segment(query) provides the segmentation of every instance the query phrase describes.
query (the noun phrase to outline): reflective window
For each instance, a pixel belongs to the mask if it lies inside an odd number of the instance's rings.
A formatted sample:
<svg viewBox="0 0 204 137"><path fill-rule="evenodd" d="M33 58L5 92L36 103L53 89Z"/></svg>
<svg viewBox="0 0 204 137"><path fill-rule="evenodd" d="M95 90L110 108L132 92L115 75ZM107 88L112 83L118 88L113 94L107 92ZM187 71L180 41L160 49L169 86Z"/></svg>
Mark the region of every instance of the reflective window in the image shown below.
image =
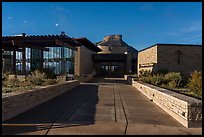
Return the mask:
<svg viewBox="0 0 204 137"><path fill-rule="evenodd" d="M45 47L49 49L49 51L44 51L44 59L45 61L43 67L46 68L54 68L56 74L63 74L67 73L72 74L74 73L74 51L71 49L64 47Z"/></svg>
<svg viewBox="0 0 204 137"><path fill-rule="evenodd" d="M74 57L75 51L66 47L55 47L51 46L53 47L45 47L43 51L40 50L42 49L25 48L25 52L26 60L25 58L26 72L28 72L33 71L37 69L40 69L42 64L43 69L44 68L54 68L56 74L58 75L67 73L72 74L74 74ZM13 68L13 51L4 51L3 55L4 61L3 70L5 71L12 72ZM17 74L23 73L22 72L23 68L22 61L22 50L20 47L16 52L16 65L16 70ZM41 52L43 52L43 60L41 60Z"/></svg>

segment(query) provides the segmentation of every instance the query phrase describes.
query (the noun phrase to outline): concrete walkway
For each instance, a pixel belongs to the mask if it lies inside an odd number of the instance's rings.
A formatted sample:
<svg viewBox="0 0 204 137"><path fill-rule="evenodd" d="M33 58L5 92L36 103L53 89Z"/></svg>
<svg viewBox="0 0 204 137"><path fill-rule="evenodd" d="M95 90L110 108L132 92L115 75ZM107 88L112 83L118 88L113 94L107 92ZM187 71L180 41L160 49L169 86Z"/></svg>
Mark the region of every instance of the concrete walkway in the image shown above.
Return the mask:
<svg viewBox="0 0 204 137"><path fill-rule="evenodd" d="M9 120L3 122L2 127L2 133L5 134L42 135L81 135L85 134L96 135L113 135L117 134L121 135L130 134L143 135L147 134L166 135L175 135L202 134L202 128L186 128L179 123L157 106L141 93L129 84L122 78L96 78L88 83L82 83L77 87L70 91L36 107Z"/></svg>

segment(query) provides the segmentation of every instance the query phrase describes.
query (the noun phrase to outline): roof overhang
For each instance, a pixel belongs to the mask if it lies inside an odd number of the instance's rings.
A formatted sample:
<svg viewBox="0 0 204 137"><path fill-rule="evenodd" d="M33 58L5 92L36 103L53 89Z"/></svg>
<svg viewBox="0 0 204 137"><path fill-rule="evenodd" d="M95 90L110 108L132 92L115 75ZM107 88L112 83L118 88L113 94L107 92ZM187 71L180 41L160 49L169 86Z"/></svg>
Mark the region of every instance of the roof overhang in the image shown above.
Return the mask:
<svg viewBox="0 0 204 137"><path fill-rule="evenodd" d="M93 60L96 61L126 61L127 57L127 55L125 54L93 54Z"/></svg>
<svg viewBox="0 0 204 137"><path fill-rule="evenodd" d="M65 37L57 35L45 35L43 36L10 36L2 37L2 48L4 49L8 49L16 47L16 48L21 47L39 48L52 47L67 47L71 49L76 50L76 45L77 47L78 43L72 39L68 37Z"/></svg>
<svg viewBox="0 0 204 137"><path fill-rule="evenodd" d="M93 51L98 52L103 51L93 43L86 38L85 37L83 38L74 38L74 40L75 40L83 45L89 49Z"/></svg>

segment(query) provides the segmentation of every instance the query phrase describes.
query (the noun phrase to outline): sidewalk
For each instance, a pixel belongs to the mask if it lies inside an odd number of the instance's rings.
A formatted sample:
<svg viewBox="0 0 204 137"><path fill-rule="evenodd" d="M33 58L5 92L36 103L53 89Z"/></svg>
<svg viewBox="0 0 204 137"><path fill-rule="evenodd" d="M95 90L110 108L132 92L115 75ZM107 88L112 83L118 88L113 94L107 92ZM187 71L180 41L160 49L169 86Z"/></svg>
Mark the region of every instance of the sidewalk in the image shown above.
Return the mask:
<svg viewBox="0 0 204 137"><path fill-rule="evenodd" d="M95 135L122 134L120 135L129 134L168 134L179 135L198 134L202 134L202 128L193 128L189 129L184 127L152 102L123 79L119 78L108 78L104 79L100 78L95 78L92 82L84 83L70 91L51 100L34 108L11 119L3 122L2 131L3 134L23 134L28 135L33 134L52 135L56 134L63 135L77 135L88 134Z"/></svg>

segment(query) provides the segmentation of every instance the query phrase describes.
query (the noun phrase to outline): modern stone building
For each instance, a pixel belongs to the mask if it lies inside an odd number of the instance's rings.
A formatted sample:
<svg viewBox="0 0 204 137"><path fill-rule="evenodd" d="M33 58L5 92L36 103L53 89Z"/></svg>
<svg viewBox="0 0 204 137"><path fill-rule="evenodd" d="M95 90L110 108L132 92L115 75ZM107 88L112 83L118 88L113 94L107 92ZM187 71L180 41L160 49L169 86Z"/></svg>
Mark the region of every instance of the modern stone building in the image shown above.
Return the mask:
<svg viewBox="0 0 204 137"><path fill-rule="evenodd" d="M180 72L184 74L185 75L189 75L192 71L196 70L198 71L202 71L202 46L200 45L180 44L156 44L152 46L151 46L140 51L139 50L138 57L138 75L140 70L149 70L154 73L160 70L167 70L173 72Z"/></svg>
<svg viewBox="0 0 204 137"><path fill-rule="evenodd" d="M160 70L167 70L173 72L180 72L187 75L195 70L202 71L202 45L178 44L156 44L138 52L137 50L130 46L122 40L122 35L109 35L104 37L103 40L94 44L86 38L71 38L63 32L59 35L28 35L24 34L17 36L10 36L2 37L2 48L3 54L2 59L2 71L5 72L9 71L14 74L28 74L35 69L54 68L57 75L71 74L80 77L84 75L91 74L98 76L122 77L126 74L135 74L142 70L149 70L154 73Z"/></svg>
<svg viewBox="0 0 204 137"><path fill-rule="evenodd" d="M80 44L78 43L63 33L59 35L26 35L24 32L22 35L14 36L8 36L2 37L2 49L4 50L3 54L4 64L2 72L9 72L16 75L23 75L28 74L32 71L37 69L41 70L45 68L54 68L55 73L58 75L67 74L65 73L73 74L74 70L74 55L76 51L76 46Z"/></svg>
<svg viewBox="0 0 204 137"><path fill-rule="evenodd" d="M75 61L74 72L75 70L74 75L77 76L82 76L88 74L93 74L94 67L94 63L92 58L93 54L96 54L98 52L103 51L86 38L76 38L74 39L78 42L82 44L76 47L77 48L76 50L77 52L75 54Z"/></svg>
<svg viewBox="0 0 204 137"><path fill-rule="evenodd" d="M92 74L93 70L93 64L92 55L97 52L102 50L95 45L86 38L71 38L63 32L59 35L26 35L24 32L22 35L14 36L8 36L2 37L2 50L3 52L2 57L3 61L2 66L2 72L9 72L10 74L21 75L29 74L34 70L39 69L37 70L42 70L46 68L53 68L56 74L60 76L61 75L72 75L81 76L84 74Z"/></svg>
<svg viewBox="0 0 204 137"><path fill-rule="evenodd" d="M94 66L96 73L97 76L107 76L120 77L124 75L125 74L135 74L136 72L137 66L136 68L137 62L137 55L138 51L124 42L122 39L122 35L107 35L109 36L105 36L103 40L99 42L96 43L97 45L102 51L97 53L93 55Z"/></svg>
<svg viewBox="0 0 204 137"><path fill-rule="evenodd" d="M66 75L80 77L91 74L98 76L116 76L123 77L124 74L136 74L137 54L138 51L125 43L122 39L122 35L115 35L105 36L102 41L95 44L90 41L85 37L81 38L71 38L63 32L59 35L28 35L24 34L16 36L9 36L3 37L2 49L4 50L3 55L4 63L2 68L4 72L9 72L16 75L21 75L30 74L32 71L37 69L42 70L45 68L53 68L57 75Z"/></svg>

